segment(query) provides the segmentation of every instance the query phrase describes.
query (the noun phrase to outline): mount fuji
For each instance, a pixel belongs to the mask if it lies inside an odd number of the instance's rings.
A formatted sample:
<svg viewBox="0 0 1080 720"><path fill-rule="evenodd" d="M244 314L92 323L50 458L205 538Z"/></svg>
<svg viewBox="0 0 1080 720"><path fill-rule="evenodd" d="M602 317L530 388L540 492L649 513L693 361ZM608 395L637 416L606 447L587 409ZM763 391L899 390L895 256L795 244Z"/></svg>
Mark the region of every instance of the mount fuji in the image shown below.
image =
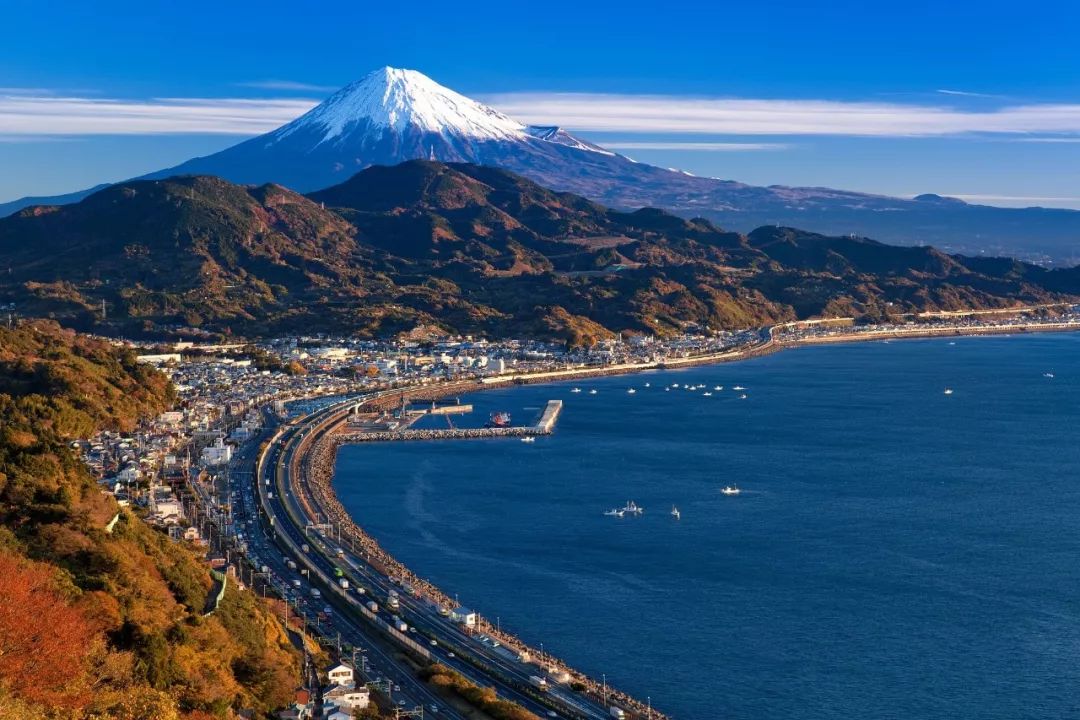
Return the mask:
<svg viewBox="0 0 1080 720"><path fill-rule="evenodd" d="M561 128L529 126L442 86L420 72L384 67L339 90L310 111L282 127L216 153L148 174L140 179L159 179L179 175L212 175L242 184L276 183L306 193L340 183L367 167L419 159L493 166L512 171L552 189L572 192L615 208L632 209L648 206L664 208L688 217L701 216L743 233L763 225L786 225L834 235L857 234L899 244L933 244L954 253L1011 255L1023 258L1061 262L1080 260L1080 211L1037 208L1011 209L978 205L930 194L909 199L829 189L778 186L759 187L727 180L701 177L640 163L575 136ZM27 198L0 205L0 218L30 205L74 203L94 190L50 198Z"/></svg>
<svg viewBox="0 0 1080 720"><path fill-rule="evenodd" d="M528 126L440 85L418 71L384 67L345 87L302 116L276 130L214 154L150 174L149 179L185 174L216 175L237 183L275 182L305 193L340 183L368 166L396 164L416 159L495 166L515 172L555 189L576 192L602 202L625 207L649 205L654 193L634 194L635 183L694 192L715 185L716 181L693 177L636 162L574 136L560 128Z"/></svg>

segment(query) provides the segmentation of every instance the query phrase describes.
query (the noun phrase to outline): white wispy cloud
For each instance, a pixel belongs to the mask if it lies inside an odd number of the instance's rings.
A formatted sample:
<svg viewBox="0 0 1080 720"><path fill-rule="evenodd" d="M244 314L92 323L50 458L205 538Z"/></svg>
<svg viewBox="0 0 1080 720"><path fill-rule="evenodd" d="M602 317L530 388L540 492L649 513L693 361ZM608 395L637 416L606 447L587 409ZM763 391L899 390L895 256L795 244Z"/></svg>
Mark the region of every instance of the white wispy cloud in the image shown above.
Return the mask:
<svg viewBox="0 0 1080 720"><path fill-rule="evenodd" d="M935 92L940 94L953 96L981 98L994 98L1001 97L1000 95L977 92L952 89L937 89Z"/></svg>
<svg viewBox="0 0 1080 720"><path fill-rule="evenodd" d="M1080 197L1031 196L1004 195L992 194L950 194L948 196L953 197L972 202L1044 202L1067 203L1080 203Z"/></svg>
<svg viewBox="0 0 1080 720"><path fill-rule="evenodd" d="M23 136L38 137L54 135L134 135L189 134L254 135L270 131L302 114L315 105L317 101L308 99L180 98L163 98L141 101L98 98L34 95L0 94L0 136Z"/></svg>
<svg viewBox="0 0 1080 720"><path fill-rule="evenodd" d="M754 143L732 142L692 142L612 141L596 143L607 149L630 150L656 150L679 151L712 152L772 151L788 149L792 146L787 143Z"/></svg>
<svg viewBox="0 0 1080 720"><path fill-rule="evenodd" d="M234 84L238 87L245 87L257 89L288 91L313 92L331 92L339 89L334 86L321 85L295 81L270 79L264 80L244 82Z"/></svg>
<svg viewBox="0 0 1080 720"><path fill-rule="evenodd" d="M1080 137L1023 137L1011 139L1016 142L1058 144L1056 143L1073 144L1080 143Z"/></svg>
<svg viewBox="0 0 1080 720"><path fill-rule="evenodd" d="M977 111L936 105L896 103L787 99L702 98L674 96L561 93L518 93L487 96L486 101L510 116L532 124L561 125L572 130L609 132L714 134L719 135L823 135L877 137L928 137L975 133L1047 133L1080 134L1080 104L1024 104Z"/></svg>
<svg viewBox="0 0 1080 720"><path fill-rule="evenodd" d="M936 137L969 134L993 134L1005 139L1024 139L1034 142L1063 142L1080 138L1080 103L1002 105L996 108L976 110L917 103L782 99L712 98L677 96L553 93L519 93L490 96L485 100L517 120L538 125L560 125L574 131L742 136ZM245 136L267 132L298 117L318 102L308 98L160 98L144 100L113 99L87 95L0 91L0 136L168 134L215 134ZM612 148L723 151L782 149L782 143L726 142L678 143L641 140L649 146L607 143Z"/></svg>

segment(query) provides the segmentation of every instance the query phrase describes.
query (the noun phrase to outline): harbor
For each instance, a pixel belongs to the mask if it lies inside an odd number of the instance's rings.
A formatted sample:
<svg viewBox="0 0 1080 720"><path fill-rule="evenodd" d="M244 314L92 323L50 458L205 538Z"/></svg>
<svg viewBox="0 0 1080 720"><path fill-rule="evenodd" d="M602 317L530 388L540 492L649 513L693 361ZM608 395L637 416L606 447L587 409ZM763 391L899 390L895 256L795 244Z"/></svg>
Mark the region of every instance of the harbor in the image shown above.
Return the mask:
<svg viewBox="0 0 1080 720"><path fill-rule="evenodd" d="M447 415L458 408L468 408L457 412L463 414L472 411L472 405L452 405L419 412L402 409L406 421L391 429L386 418L373 420L367 423L354 421L344 425L333 436L336 444L418 440L451 440L497 438L529 438L550 434L554 431L563 406L562 400L549 400L534 424L518 426L496 424L494 416L488 426L480 428L449 427L444 429L414 429L410 425L425 415Z"/></svg>

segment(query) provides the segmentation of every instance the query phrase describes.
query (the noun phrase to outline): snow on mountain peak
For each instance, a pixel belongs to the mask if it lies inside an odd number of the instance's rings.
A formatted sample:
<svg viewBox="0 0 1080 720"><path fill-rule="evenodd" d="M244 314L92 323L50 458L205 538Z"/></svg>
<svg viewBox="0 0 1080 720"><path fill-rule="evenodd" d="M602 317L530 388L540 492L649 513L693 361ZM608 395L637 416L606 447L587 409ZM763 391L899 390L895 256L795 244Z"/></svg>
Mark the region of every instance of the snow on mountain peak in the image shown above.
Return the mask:
<svg viewBox="0 0 1080 720"><path fill-rule="evenodd" d="M353 125L392 130L399 133L409 128L423 132L454 135L483 140L521 139L527 136L525 126L494 110L438 84L422 73L413 70L384 67L343 88L312 110L274 133L280 139L302 128L317 128L325 133L322 142L345 136Z"/></svg>

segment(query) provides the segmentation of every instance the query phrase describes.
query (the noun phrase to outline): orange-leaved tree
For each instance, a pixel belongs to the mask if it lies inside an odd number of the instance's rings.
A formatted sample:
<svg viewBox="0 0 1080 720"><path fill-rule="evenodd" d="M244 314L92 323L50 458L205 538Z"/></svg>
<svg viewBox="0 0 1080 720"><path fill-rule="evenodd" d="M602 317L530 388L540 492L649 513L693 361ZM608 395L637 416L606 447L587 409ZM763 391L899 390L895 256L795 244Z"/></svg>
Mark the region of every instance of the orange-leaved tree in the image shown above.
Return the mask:
<svg viewBox="0 0 1080 720"><path fill-rule="evenodd" d="M29 701L55 707L70 707L84 704L87 700L85 674L89 653L94 644L95 630L81 612L70 605L67 598L58 590L56 571L45 564L27 561L0 550L0 684L14 695Z"/></svg>

